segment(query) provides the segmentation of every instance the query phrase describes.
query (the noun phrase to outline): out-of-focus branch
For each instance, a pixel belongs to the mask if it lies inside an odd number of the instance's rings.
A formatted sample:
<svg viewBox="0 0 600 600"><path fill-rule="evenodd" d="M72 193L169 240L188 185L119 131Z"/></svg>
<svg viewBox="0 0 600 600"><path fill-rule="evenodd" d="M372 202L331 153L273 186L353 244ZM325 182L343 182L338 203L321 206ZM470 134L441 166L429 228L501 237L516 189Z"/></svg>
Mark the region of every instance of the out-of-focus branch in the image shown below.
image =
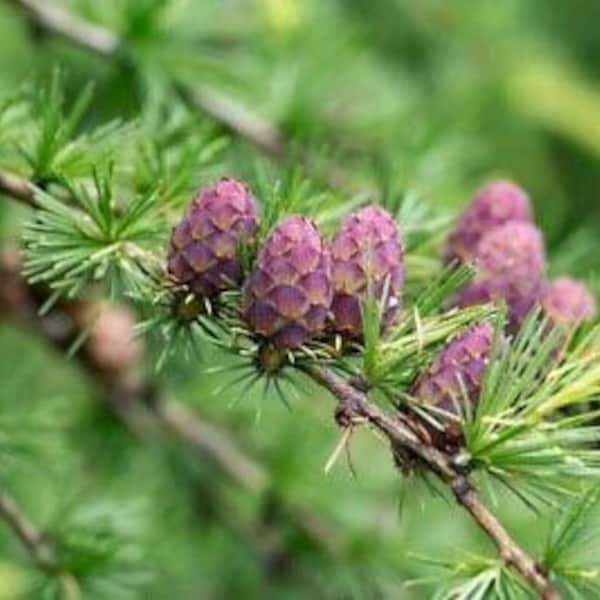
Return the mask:
<svg viewBox="0 0 600 600"><path fill-rule="evenodd" d="M33 205L34 201L34 188L28 180L10 172L0 171L0 193L5 194L26 205Z"/></svg>
<svg viewBox="0 0 600 600"><path fill-rule="evenodd" d="M449 485L458 503L469 513L476 523L496 545L499 555L506 564L513 567L524 577L543 600L559 600L558 592L539 564L524 551L510 535L497 518L485 505L477 491L470 482L467 476L462 473L453 462L452 457L425 443L398 418L390 415L371 402L365 394L329 369L318 367L308 367L307 372L318 383L330 391L337 401L335 416L340 427L346 428L361 424L371 424L387 437L394 453L400 450L407 450L414 454L425 467L437 474L442 481Z"/></svg>
<svg viewBox="0 0 600 600"><path fill-rule="evenodd" d="M173 433L202 456L211 460L233 480L244 487L257 492L266 487L268 478L261 466L249 458L226 433L215 426L204 422L181 405L165 399L153 383L144 380L138 370L140 351L139 343L134 337L134 318L128 308L109 306L101 302L83 301L65 301L58 303L48 314L40 315L38 310L47 297L44 291L29 287L20 276L20 258L16 248L6 247L0 251L0 314L19 318L41 333L54 346L62 351L67 350L85 330L89 333L83 348L76 356L80 363L102 393L102 397L107 406L124 421L128 428L142 438L156 434L158 426Z"/></svg>
<svg viewBox="0 0 600 600"><path fill-rule="evenodd" d="M102 391L104 400L137 435L144 436L156 428L156 419L162 427L176 435L205 457L209 457L236 482L255 491L267 486L267 476L261 466L247 457L227 434L216 427L200 420L180 405L164 399L154 386L140 378L136 370L139 359L139 347L133 336L134 319L127 309L110 307L98 303L74 301L59 303L48 315L40 316L38 310L45 300L44 290L30 288L20 276L21 264L17 249L6 247L0 253L0 313L10 313L31 324L55 346L62 350L67 349L82 332L89 329L89 337L78 359ZM0 171L0 193L27 205L33 205L35 187L29 180L11 172Z"/></svg>
<svg viewBox="0 0 600 600"><path fill-rule="evenodd" d="M0 517L9 527L25 548L37 566L45 570L54 567L54 554L43 532L37 528L17 503L15 499L4 490L0 490Z"/></svg>
<svg viewBox="0 0 600 600"><path fill-rule="evenodd" d="M253 112L237 100L214 89L206 87L197 87L193 88L183 85L178 85L177 88L181 97L191 106L205 113L212 118L226 126L230 131L243 138L250 141L262 151L267 154L275 157L284 155L286 150L286 141L282 133L273 123Z"/></svg>
<svg viewBox="0 0 600 600"><path fill-rule="evenodd" d="M108 56L115 54L119 47L120 41L117 35L107 29L79 18L59 6L45 0L7 0L8 4L13 4L25 12L33 25L43 31L66 38L84 48L103 55Z"/></svg>
<svg viewBox="0 0 600 600"><path fill-rule="evenodd" d="M77 600L79 596L79 586L74 576L68 573L57 571L56 559L54 550L49 542L45 533L34 524L12 496L7 492L0 489L0 520L4 521L26 550L37 567L44 571L55 573L60 584L61 593L64 600Z"/></svg>
<svg viewBox="0 0 600 600"><path fill-rule="evenodd" d="M205 114L234 135L249 142L266 155L279 159L289 158L291 142L283 131L274 123L252 110L233 96L206 85L192 85L172 80L173 88L188 106ZM46 34L59 36L84 49L113 60L127 64L129 60L125 43L109 30L75 17L64 8L47 0L5 0L23 11L33 25ZM345 186L351 181L351 173L339 165L328 164L325 169L317 164L307 149L299 148L297 155L297 161L316 177L321 179L333 188ZM376 196L379 192L371 187L366 188L362 184L357 187L361 192Z"/></svg>
<svg viewBox="0 0 600 600"><path fill-rule="evenodd" d="M174 83L174 87L187 103L222 124L226 129L247 140L269 155L276 156L284 154L286 145L285 138L275 125L252 111L234 98L207 86L191 86ZM123 61L126 57L126 49L117 35L113 32L99 25L88 22L73 15L62 7L47 0L4 0L20 9L25 14L32 24L45 33L64 38L82 48L102 56Z"/></svg>
<svg viewBox="0 0 600 600"><path fill-rule="evenodd" d="M255 492L259 492L267 488L268 475L261 465L240 452L229 440L224 432L215 426L205 421L200 420L184 406L177 402L169 401L159 401L154 406L155 413L164 427L201 453L213 456L233 480L237 481L244 487Z"/></svg>

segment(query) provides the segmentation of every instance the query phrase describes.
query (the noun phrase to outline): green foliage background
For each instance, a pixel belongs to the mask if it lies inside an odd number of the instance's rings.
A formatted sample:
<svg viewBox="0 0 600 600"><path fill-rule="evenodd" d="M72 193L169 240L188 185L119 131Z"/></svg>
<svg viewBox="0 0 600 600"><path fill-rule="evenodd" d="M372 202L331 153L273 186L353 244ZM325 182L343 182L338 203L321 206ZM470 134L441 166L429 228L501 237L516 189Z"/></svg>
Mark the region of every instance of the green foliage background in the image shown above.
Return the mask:
<svg viewBox="0 0 600 600"><path fill-rule="evenodd" d="M180 0L71 0L67 5L127 36L142 69L133 73L55 39L36 37L8 3L0 3L0 92L3 97L28 82L48 80L57 62L64 66L69 104L88 82L93 83L93 100L82 129L116 118L156 120L160 104L169 98L166 76L191 85L209 85L231 94L282 128L294 145L305 148L318 174L336 165L345 169L345 182L330 192L345 201L358 189L373 187L413 196L444 211L462 205L482 179L497 175L511 176L529 189L548 242L552 271L590 277L600 266L600 44L597 29L600 5L593 0L418 1L400 0ZM289 413L276 399L214 392L224 375L208 375L200 364L170 366L163 376L176 398L226 427L264 462L280 495L309 507L331 523L333 554L325 554L293 530L280 526L276 540L264 525L271 513L263 499L236 488L211 466L191 457L174 443L160 448L135 442L92 399L96 392L71 363L66 363L27 329L7 322L0 327L0 408L8 430L20 414L33 418L25 443L2 455L0 474L38 523L77 521L76 505L91 506L98 526L93 543L102 542L106 523L118 517L136 540L118 568L104 579L101 564L91 589L102 598L126 597L119 579L139 576L143 584L129 595L135 598L430 598L433 587L404 588L404 581L433 575L436 569L412 555L447 555L489 547L459 508L427 493L422 484L397 479L385 448L373 436L357 435L351 449L356 478L341 462L327 477L322 469L339 436L331 418L331 401L314 388L300 389ZM25 592L34 576L20 548L0 525L0 598L12 599ZM249 144L230 134L219 164L200 169L195 179L198 183L221 171L245 174L260 154ZM508 496L499 498L499 510L513 531L528 531L527 546L536 548L548 527ZM2 239L18 239L27 211L0 201ZM6 147L0 149L3 167L17 162ZM220 136L220 124L207 121L198 126ZM316 190L328 187L315 177ZM136 572L127 567L133 556Z"/></svg>

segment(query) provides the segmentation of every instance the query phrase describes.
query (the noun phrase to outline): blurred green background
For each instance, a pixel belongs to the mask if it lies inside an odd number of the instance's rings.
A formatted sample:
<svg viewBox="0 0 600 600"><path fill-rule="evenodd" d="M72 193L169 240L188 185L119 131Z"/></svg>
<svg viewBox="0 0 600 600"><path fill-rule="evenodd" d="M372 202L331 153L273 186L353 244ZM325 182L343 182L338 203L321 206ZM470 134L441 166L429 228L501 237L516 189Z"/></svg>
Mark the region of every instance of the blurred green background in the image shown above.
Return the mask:
<svg viewBox="0 0 600 600"><path fill-rule="evenodd" d="M207 84L231 95L280 127L293 144L304 147L317 163L344 167L347 189L381 185L381 172L387 173L396 188L441 209L461 206L484 179L498 174L516 179L530 192L548 242L551 270L592 279L600 264L600 8L596 0L452 0L164 0L70 0L66 5L128 37L143 68L134 74L61 41L33 33L9 3L0 1L0 95L9 94L25 82L47 77L56 64L64 65L70 94L75 94L87 80L96 85L89 125L116 117L133 118L164 96L164 73L192 85ZM75 498L106 500L109 511L133 510L138 517L125 520L143 541L131 546L154 575L133 598L430 598L435 585L405 588L405 581L431 575L435 570L412 555L447 556L489 547L472 524L448 500L432 497L421 483L399 481L382 443L366 432L356 436L351 449L356 478L342 461L326 477L322 467L339 437L331 418L331 401L313 389L292 400L292 413L276 401L250 397L233 403L214 393L219 377L207 375L200 366L188 365L165 374L175 396L203 415L225 425L268 466L280 494L312 509L330 523L331 552L324 552L283 525L273 540L268 505L227 482L214 468L186 455L176 445L159 448L134 443L118 424L91 401L94 391L74 366L47 348L31 331L6 322L0 327L0 408L4 415L40 414L60 423L60 432L30 431L36 442L26 455L7 453L0 463L0 474L37 522L70 518ZM21 549L0 523L0 598L18 598L32 577ZM499 509L515 532L527 532L524 545L534 548L546 525L507 497L499 497ZM16 239L26 211L0 202L3 239ZM232 136L223 164L234 171L259 151ZM99 584L99 593L117 598L117 591Z"/></svg>

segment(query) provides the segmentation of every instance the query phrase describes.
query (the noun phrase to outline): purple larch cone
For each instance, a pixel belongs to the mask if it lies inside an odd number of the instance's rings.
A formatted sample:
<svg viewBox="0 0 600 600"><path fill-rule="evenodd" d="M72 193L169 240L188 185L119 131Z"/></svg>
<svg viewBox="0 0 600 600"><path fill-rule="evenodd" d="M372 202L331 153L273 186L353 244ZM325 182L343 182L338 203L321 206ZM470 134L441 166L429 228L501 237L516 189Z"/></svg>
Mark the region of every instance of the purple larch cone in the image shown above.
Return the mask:
<svg viewBox="0 0 600 600"><path fill-rule="evenodd" d="M244 241L251 239L255 232L257 221L257 212L256 201L244 183L236 180L224 178L198 192L184 216L174 228L170 240L167 261L167 269L171 277L177 284L184 285L195 294L202 297L211 298L223 290L233 288L239 285L243 274L238 255L239 245Z"/></svg>
<svg viewBox="0 0 600 600"><path fill-rule="evenodd" d="M454 261L465 262L472 260L482 237L496 227L512 221L528 222L532 221L532 211L529 198L526 192L516 184L508 180L499 179L488 182L476 192L470 204L463 210L448 239L444 256L447 263Z"/></svg>
<svg viewBox="0 0 600 600"><path fill-rule="evenodd" d="M510 331L517 330L524 318L535 304L541 290L545 266L545 257L541 232L533 224L513 221L495 228L481 238L474 256L474 261L477 271L473 279L464 286L455 296L454 304L461 307L500 300L505 301L508 309Z"/></svg>
<svg viewBox="0 0 600 600"><path fill-rule="evenodd" d="M594 297L584 284L571 277L561 277L545 284L540 295L540 304L543 314L551 324L565 327L569 329L576 327L585 321L593 319L597 313L597 305Z"/></svg>
<svg viewBox="0 0 600 600"><path fill-rule="evenodd" d="M271 232L265 241L258 255L252 271L244 287L243 314L246 321L254 332L267 339L279 348L294 348L321 334L324 330L332 298L331 265L330 253L316 226L307 218L295 215L284 218Z"/></svg>
<svg viewBox="0 0 600 600"><path fill-rule="evenodd" d="M393 317L398 307L404 278L403 259L403 250L397 224L391 215L381 207L372 205L346 216L332 242L332 271L334 287L334 297L332 305L332 329L351 338L359 338L362 334L361 301L369 294L379 301L386 293L386 305L384 309L385 322L389 322Z"/></svg>
<svg viewBox="0 0 600 600"><path fill-rule="evenodd" d="M450 415L460 414L459 406L464 410L465 402L470 402L472 409L478 402L483 377L490 355L495 331L489 322L482 322L469 327L450 341L445 346L435 357L427 369L418 376L411 389L411 395L426 405L433 406ZM448 432L459 433L456 424L449 419L446 428ZM435 418L444 422L444 414L434 414Z"/></svg>

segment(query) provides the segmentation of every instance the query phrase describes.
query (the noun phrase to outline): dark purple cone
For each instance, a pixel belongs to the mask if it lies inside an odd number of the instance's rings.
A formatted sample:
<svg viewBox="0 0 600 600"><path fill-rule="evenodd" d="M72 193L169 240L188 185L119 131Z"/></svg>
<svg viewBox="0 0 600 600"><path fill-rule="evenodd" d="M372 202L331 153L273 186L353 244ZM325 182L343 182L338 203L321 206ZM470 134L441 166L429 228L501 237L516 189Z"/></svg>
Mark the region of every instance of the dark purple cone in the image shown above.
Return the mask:
<svg viewBox="0 0 600 600"><path fill-rule="evenodd" d="M467 397L473 407L478 401L484 371L486 367L492 347L494 332L492 325L486 322L481 322L468 328L451 340L446 345L435 357L427 370L418 376L411 389L411 395L426 404L434 406L447 413L457 415L457 407L463 406ZM454 423L449 423L446 429L450 432L459 433ZM443 415L434 414L435 418L443 422Z"/></svg>
<svg viewBox="0 0 600 600"><path fill-rule="evenodd" d="M454 260L465 262L473 258L480 240L486 233L499 226L511 221L530 222L532 218L532 212L529 198L526 192L516 184L508 180L494 180L487 183L477 191L469 205L465 208L454 227L449 237L445 251L445 261L448 263Z"/></svg>
<svg viewBox="0 0 600 600"><path fill-rule="evenodd" d="M351 214L344 219L332 243L332 271L334 287L334 297L332 305L333 321L332 326L335 331L352 338L359 338L362 334L361 301L369 292L379 301L387 289L387 304L385 312L385 319L388 323L393 317L397 309L404 277L403 264L403 250L396 222L390 214L381 207L375 205L366 207Z"/></svg>
<svg viewBox="0 0 600 600"><path fill-rule="evenodd" d="M332 298L331 267L330 253L314 224L303 216L287 216L271 232L259 253L252 271L244 288L243 314L245 319L253 331L271 341L277 348L295 348L323 332Z"/></svg>
<svg viewBox="0 0 600 600"><path fill-rule="evenodd" d="M544 316L548 318L553 325L562 325L568 328L576 327L585 321L593 319L598 311L595 300L588 288L582 283L570 277L561 277L549 282L545 285L540 296L540 303Z"/></svg>
<svg viewBox="0 0 600 600"><path fill-rule="evenodd" d="M186 285L190 290L199 296L210 298L222 291L239 285L242 275L242 270L237 255L239 244L244 240L250 239L255 232L257 220L257 212L255 199L245 185L239 181L225 178L199 191L181 220L173 229L169 245L167 260L167 270L175 282Z"/></svg>
<svg viewBox="0 0 600 600"><path fill-rule="evenodd" d="M455 296L454 303L461 307L504 299L508 308L509 328L512 332L517 329L527 314L533 307L541 290L545 265L543 242L541 232L532 224L514 221L495 228L482 237L474 256L477 272L473 280L467 283Z"/></svg>

